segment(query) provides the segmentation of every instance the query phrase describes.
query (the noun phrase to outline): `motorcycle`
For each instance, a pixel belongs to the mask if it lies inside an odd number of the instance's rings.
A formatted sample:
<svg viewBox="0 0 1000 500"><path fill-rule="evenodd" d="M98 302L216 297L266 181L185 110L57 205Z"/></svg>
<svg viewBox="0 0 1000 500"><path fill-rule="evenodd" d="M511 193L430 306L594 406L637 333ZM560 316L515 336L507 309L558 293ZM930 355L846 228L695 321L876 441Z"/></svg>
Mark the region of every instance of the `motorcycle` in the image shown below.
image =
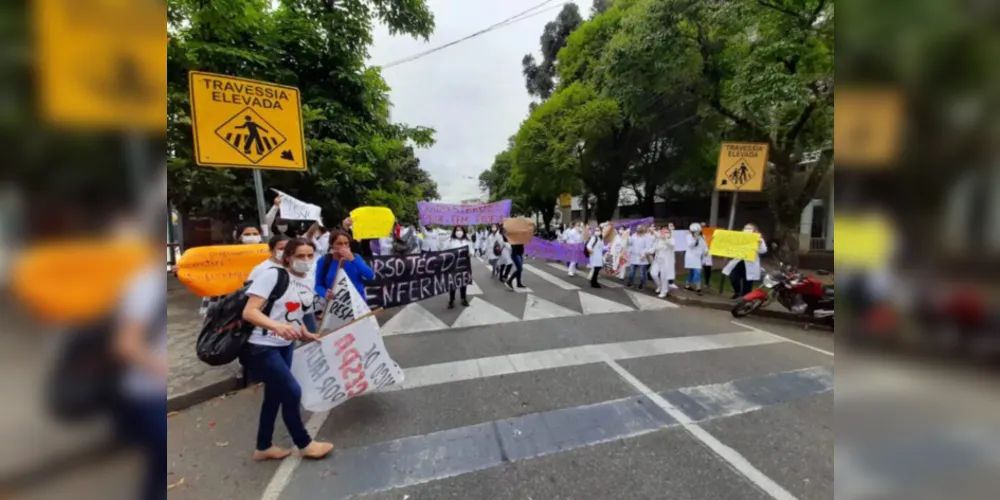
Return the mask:
<svg viewBox="0 0 1000 500"><path fill-rule="evenodd" d="M823 319L832 327L834 322L834 285L825 285L813 276L807 276L780 263L778 269L764 275L760 286L744 296L731 309L732 316L739 318L746 316L775 300L794 314ZM819 274L825 274L822 270Z"/></svg>

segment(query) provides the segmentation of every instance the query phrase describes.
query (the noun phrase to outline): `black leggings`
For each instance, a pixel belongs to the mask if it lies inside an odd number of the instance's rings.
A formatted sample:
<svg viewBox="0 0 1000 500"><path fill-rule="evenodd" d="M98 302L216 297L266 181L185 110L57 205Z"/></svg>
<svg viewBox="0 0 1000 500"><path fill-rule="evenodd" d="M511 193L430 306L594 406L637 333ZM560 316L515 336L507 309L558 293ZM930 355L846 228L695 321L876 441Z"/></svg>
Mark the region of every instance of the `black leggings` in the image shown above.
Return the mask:
<svg viewBox="0 0 1000 500"><path fill-rule="evenodd" d="M740 296L744 296L752 291L754 284L753 280L746 279L746 269L745 262L741 260L735 266L729 276L731 284L734 290L734 295Z"/></svg>
<svg viewBox="0 0 1000 500"><path fill-rule="evenodd" d="M466 300L467 296L467 286L463 286L459 288L461 300ZM450 302L454 303L456 293L454 289L449 291Z"/></svg>

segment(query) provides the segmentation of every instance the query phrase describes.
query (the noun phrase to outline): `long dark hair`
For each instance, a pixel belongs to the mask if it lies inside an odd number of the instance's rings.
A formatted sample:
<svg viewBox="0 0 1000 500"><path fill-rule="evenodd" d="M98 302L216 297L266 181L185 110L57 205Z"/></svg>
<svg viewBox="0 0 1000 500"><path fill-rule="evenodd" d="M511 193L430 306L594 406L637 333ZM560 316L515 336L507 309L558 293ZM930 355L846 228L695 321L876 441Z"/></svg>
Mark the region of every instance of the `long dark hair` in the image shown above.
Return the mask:
<svg viewBox="0 0 1000 500"><path fill-rule="evenodd" d="M361 254L355 250L354 240L348 232L340 229L335 229L330 231L329 239L328 252L323 258L323 264L319 271L321 278L325 282L333 261L334 261L332 253L335 241L342 236L347 238L352 251L356 256ZM324 283L329 287L330 283Z"/></svg>
<svg viewBox="0 0 1000 500"><path fill-rule="evenodd" d="M464 230L463 231L463 237L460 239L467 239L468 235L467 233L468 233L467 229L463 226L455 226L453 229L451 236L452 239L459 239L457 236L457 231L460 229Z"/></svg>
<svg viewBox="0 0 1000 500"><path fill-rule="evenodd" d="M313 245L301 238L291 238L288 242L283 253L281 261L282 265L286 268L291 268L291 259L294 255L298 247L303 246L308 246L313 247Z"/></svg>
<svg viewBox="0 0 1000 500"><path fill-rule="evenodd" d="M348 239L349 246L353 244L353 238L348 232L341 229L334 229L329 232L329 243L328 248L331 253L335 242L338 238L342 236ZM353 251L353 246L352 247L352 253Z"/></svg>

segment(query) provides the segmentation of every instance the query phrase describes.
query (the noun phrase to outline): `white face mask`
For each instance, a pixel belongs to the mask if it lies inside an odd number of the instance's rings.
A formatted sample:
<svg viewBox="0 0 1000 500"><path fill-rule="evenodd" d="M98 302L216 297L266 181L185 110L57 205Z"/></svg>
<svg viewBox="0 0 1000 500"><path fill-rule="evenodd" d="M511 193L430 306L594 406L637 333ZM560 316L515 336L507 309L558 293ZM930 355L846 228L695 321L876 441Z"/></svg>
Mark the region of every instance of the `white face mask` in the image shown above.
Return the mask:
<svg viewBox="0 0 1000 500"><path fill-rule="evenodd" d="M456 231L456 237L460 239L464 237L465 235L464 231Z"/></svg>
<svg viewBox="0 0 1000 500"><path fill-rule="evenodd" d="M278 225L276 227L279 232L283 232L287 231L288 227L287 225Z"/></svg>
<svg viewBox="0 0 1000 500"><path fill-rule="evenodd" d="M257 244L261 242L261 237L258 235L245 235L241 237L242 243L247 244Z"/></svg>
<svg viewBox="0 0 1000 500"><path fill-rule="evenodd" d="M754 232L754 229L752 227L746 226L748 227L744 227L743 231L746 232L750 233Z"/></svg>
<svg viewBox="0 0 1000 500"><path fill-rule="evenodd" d="M276 260L280 262L282 260L283 256L283 250L277 250L275 253L275 260Z"/></svg>
<svg viewBox="0 0 1000 500"><path fill-rule="evenodd" d="M292 262L292 267L293 271L301 274L305 274L311 270L312 262L308 260L304 261L300 260L296 260Z"/></svg>

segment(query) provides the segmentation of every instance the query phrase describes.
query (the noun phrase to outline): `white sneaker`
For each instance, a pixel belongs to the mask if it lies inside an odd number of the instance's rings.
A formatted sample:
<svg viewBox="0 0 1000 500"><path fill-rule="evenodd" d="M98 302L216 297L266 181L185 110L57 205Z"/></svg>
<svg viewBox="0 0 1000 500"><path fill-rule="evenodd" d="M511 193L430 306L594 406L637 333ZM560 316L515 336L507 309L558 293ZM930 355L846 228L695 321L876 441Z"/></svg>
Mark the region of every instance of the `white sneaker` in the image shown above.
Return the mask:
<svg viewBox="0 0 1000 500"><path fill-rule="evenodd" d="M679 289L679 287L675 284L669 284L669 288L672 289Z"/></svg>
<svg viewBox="0 0 1000 500"><path fill-rule="evenodd" d="M658 287L655 291L656 294L660 294L661 293L661 289L659 288Z"/></svg>
<svg viewBox="0 0 1000 500"><path fill-rule="evenodd" d="M665 291L658 293L658 297L662 299L665 299L667 295L667 292Z"/></svg>
<svg viewBox="0 0 1000 500"><path fill-rule="evenodd" d="M575 273L574 272L570 272L569 271L568 276L573 277L575 276Z"/></svg>

